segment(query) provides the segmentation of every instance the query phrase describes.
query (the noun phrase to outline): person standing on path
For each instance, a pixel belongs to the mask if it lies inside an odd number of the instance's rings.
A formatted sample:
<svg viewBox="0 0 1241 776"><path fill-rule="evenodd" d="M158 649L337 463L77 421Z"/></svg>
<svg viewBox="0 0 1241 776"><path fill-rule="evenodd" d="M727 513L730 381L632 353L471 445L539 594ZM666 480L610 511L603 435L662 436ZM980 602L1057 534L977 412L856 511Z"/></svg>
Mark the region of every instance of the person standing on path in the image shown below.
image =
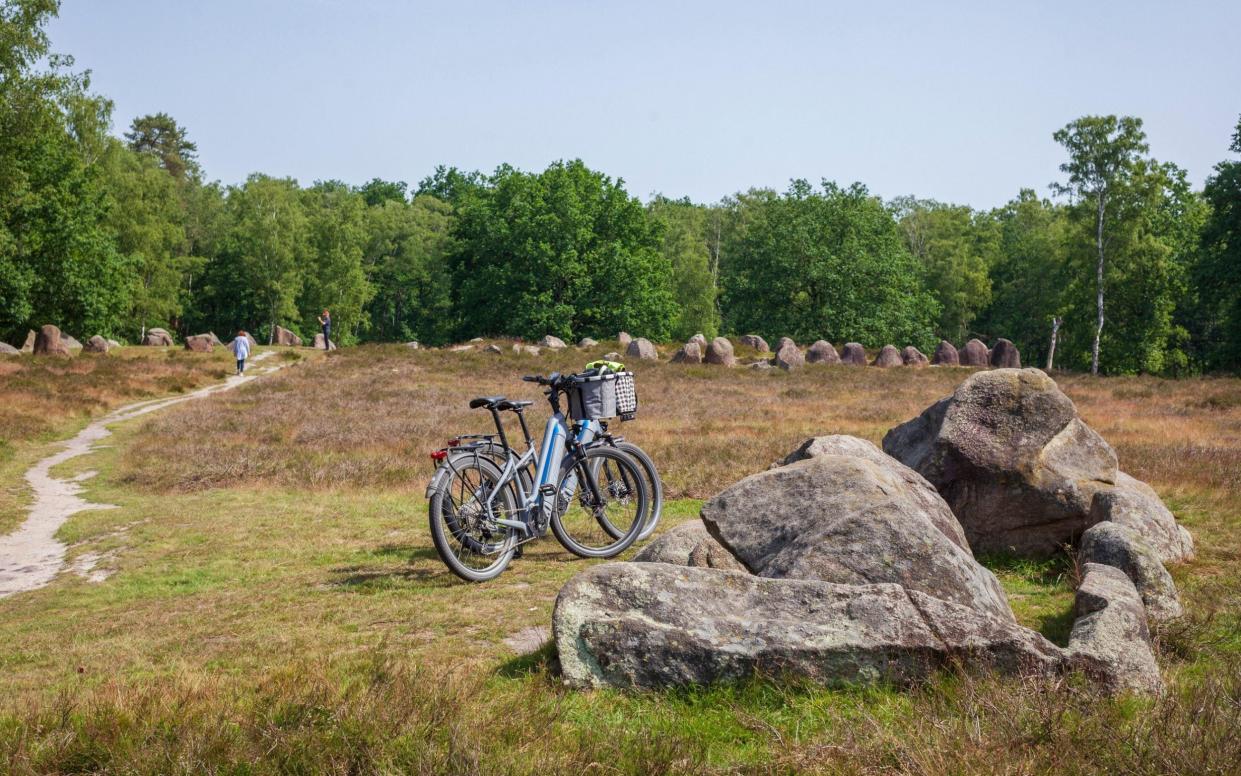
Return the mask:
<svg viewBox="0 0 1241 776"><path fill-rule="evenodd" d="M330 334L331 332L331 318L328 310L324 308L322 315L317 319L321 326L324 342L324 350L331 350Z"/></svg>
<svg viewBox="0 0 1241 776"><path fill-rule="evenodd" d="M245 362L250 352L250 342L248 334L243 330L239 330L236 337L229 346L237 361L237 375L243 375L245 368Z"/></svg>

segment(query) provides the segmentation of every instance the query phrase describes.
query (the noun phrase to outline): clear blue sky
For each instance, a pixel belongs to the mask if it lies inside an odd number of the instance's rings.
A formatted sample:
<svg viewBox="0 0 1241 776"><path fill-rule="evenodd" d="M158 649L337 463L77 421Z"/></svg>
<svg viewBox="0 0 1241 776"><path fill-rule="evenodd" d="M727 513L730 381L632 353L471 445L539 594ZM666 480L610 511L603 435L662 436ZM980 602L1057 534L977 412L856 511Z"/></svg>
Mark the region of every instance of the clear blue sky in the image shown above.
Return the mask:
<svg viewBox="0 0 1241 776"><path fill-rule="evenodd" d="M986 207L1002 203L1026 186L1046 194L1062 156L1051 133L1080 114L1125 113L1144 118L1155 157L1185 166L1196 185L1224 157L1241 108L1241 2L1095 2L732 2L417 2L397 0L66 0L51 31L54 47L93 71L95 89L115 100L117 133L136 115L164 110L188 127L209 177L233 184L252 172L361 183L375 176L414 183L440 163L489 171L502 162L537 171L556 159L577 157L615 177L644 199L653 191L707 202L752 186L784 187L791 177L860 181L885 198L905 193Z"/></svg>

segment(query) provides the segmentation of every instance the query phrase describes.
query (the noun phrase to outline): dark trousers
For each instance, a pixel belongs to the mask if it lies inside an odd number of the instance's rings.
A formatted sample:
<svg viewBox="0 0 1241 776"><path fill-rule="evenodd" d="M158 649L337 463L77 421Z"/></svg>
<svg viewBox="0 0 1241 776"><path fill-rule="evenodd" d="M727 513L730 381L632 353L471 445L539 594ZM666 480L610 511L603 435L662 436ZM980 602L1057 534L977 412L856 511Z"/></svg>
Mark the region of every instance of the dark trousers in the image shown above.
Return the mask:
<svg viewBox="0 0 1241 776"><path fill-rule="evenodd" d="M324 344L325 350L330 350L330 326L324 326L322 330L323 335L324 339Z"/></svg>
<svg viewBox="0 0 1241 776"><path fill-rule="evenodd" d="M245 358L237 359L237 371L239 374L244 372L245 364Z"/></svg>

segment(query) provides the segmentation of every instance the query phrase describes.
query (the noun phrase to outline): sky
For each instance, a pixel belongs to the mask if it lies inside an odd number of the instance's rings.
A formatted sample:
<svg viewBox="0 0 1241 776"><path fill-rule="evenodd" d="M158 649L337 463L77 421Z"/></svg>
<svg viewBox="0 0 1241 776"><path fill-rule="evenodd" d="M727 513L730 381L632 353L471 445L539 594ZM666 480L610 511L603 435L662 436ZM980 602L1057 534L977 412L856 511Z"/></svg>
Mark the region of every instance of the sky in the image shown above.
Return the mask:
<svg viewBox="0 0 1241 776"><path fill-rule="evenodd" d="M92 70L94 90L114 100L117 135L138 115L166 111L187 128L209 178L237 184L252 172L360 184L374 177L416 183L439 164L490 171L502 163L536 171L559 159L580 158L646 200L653 192L707 203L752 187L785 188L791 178L861 182L885 199L905 194L986 208L1000 205L1028 186L1046 196L1064 156L1052 132L1083 114L1129 114L1144 119L1153 157L1185 167L1196 186L1224 159L1241 110L1241 1L1163 2L1097 0L1010 2L693 2L621 0L610 2L415 2L411 0L63 0L60 16L49 28L54 50L74 55L78 69Z"/></svg>

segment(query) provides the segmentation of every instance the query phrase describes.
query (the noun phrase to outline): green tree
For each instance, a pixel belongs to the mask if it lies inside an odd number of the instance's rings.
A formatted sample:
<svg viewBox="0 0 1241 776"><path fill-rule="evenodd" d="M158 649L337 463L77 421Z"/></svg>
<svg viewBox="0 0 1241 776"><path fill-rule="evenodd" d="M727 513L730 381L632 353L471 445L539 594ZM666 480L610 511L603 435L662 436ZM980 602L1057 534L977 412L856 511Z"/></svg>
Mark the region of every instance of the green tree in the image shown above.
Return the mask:
<svg viewBox="0 0 1241 776"><path fill-rule="evenodd" d="M356 189L368 206L376 206L389 201L406 202L408 185L403 181L386 181L379 178L374 178Z"/></svg>
<svg viewBox="0 0 1241 776"><path fill-rule="evenodd" d="M641 204L625 192L622 183L586 167L581 161L556 162L537 175L502 166L481 186L466 187L456 201L458 243L452 258L455 296L462 334L513 334L530 337L552 334L563 338L611 336L621 328L656 340L668 337L674 315L670 266L659 250L661 241Z"/></svg>
<svg viewBox="0 0 1241 776"><path fill-rule="evenodd" d="M997 226L988 214L975 212L969 207L903 197L891 203L909 249L922 265L926 284L941 308L937 329L941 336L958 342L965 339L975 318L990 303L992 290L989 269L997 258L999 234Z"/></svg>
<svg viewBox="0 0 1241 776"><path fill-rule="evenodd" d="M783 196L761 190L739 197L735 206L734 231L727 245L722 266L723 308L726 330L777 336L786 335L803 340L823 338L858 340L866 344L905 343L926 347L933 343L933 326L940 309L925 287L918 261L909 253L898 225L885 205L858 183L844 189L826 180L816 192L806 180L795 180Z"/></svg>
<svg viewBox="0 0 1241 776"><path fill-rule="evenodd" d="M197 145L189 140L187 131L165 112L134 118L130 130L123 135L132 151L152 156L175 180L182 181L192 177L198 177L201 172L197 162Z"/></svg>
<svg viewBox="0 0 1241 776"><path fill-rule="evenodd" d="M368 209L367 243L364 261L370 281L376 292L367 307L370 325L369 338L380 341L405 341L413 339L434 345L448 343L456 331L457 321L452 301L452 280L447 257L454 247L452 209L449 204L429 195L419 195L410 203L388 200Z"/></svg>
<svg viewBox="0 0 1241 776"><path fill-rule="evenodd" d="M673 292L676 308L672 329L673 338L685 340L697 333L702 333L709 339L718 334L717 286L718 278L709 247L708 232L710 226L709 211L684 199L672 200L657 195L648 206L648 211L662 232L662 253L671 268Z"/></svg>
<svg viewBox="0 0 1241 776"><path fill-rule="evenodd" d="M1241 369L1241 161L1227 160L1217 164L1205 187L1204 198L1211 208L1202 231L1200 260L1193 269L1193 283L1197 297L1198 330L1206 364L1209 368L1233 370ZM1229 149L1241 155L1241 120L1239 120Z"/></svg>
<svg viewBox="0 0 1241 776"><path fill-rule="evenodd" d="M301 291L310 249L307 242L307 221L296 181L253 174L243 185L229 188L224 206L223 229L216 252L206 268L199 293L199 317L215 331L230 331L245 328L270 341L276 324L298 327L301 317L295 301Z"/></svg>
<svg viewBox="0 0 1241 776"><path fill-rule="evenodd" d="M1023 189L1016 198L990 214L998 226L999 236L997 254L990 271L992 291L991 303L978 317L975 328L994 337L1005 337L1017 344L1028 364L1046 364L1054 320L1065 315L1063 288L1066 283L1066 241L1067 215L1064 208L1037 196L1033 190Z"/></svg>
<svg viewBox="0 0 1241 776"><path fill-rule="evenodd" d="M342 183L334 181L316 184L302 193L302 207L306 217L308 254L303 269L303 278L298 301L303 332L314 332L318 327L317 318L325 308L331 310L333 322L333 336L343 344L354 342L358 331L364 324L364 307L374 293L363 268L363 252L367 239L366 205L363 196Z"/></svg>
<svg viewBox="0 0 1241 776"><path fill-rule="evenodd" d="M1149 150L1140 118L1108 116L1088 116L1077 119L1056 132L1053 137L1069 154L1069 160L1059 168L1068 176L1067 182L1053 184L1054 190L1071 196L1081 204L1074 212L1089 214L1093 222L1095 257L1096 325L1091 352L1091 374L1098 374L1100 345L1105 319L1105 273L1108 253L1110 217L1119 206L1114 196L1135 172L1143 154Z"/></svg>

